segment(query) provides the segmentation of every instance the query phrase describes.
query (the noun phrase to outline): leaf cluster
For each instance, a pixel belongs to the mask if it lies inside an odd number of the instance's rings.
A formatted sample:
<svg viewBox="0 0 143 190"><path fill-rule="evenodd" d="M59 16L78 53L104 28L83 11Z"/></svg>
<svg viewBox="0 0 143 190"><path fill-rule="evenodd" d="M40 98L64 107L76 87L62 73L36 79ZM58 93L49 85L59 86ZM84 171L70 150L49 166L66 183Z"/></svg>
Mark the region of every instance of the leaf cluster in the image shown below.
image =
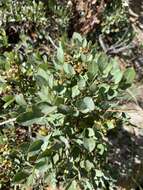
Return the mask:
<svg viewBox="0 0 143 190"><path fill-rule="evenodd" d="M106 161L107 157L108 144L105 140L109 131L117 127L121 126L124 121L124 115L118 113L113 110L118 108L119 97L123 94L121 93L132 84L134 77L134 71L131 67L124 72L121 70L116 60L108 57L104 54L97 51L95 47L78 33L74 33L71 41L66 41L62 40L50 60L46 60L45 57L39 57L39 62L36 63L38 53L34 55L34 68L32 71L32 77L34 81L34 92L28 91L18 93L13 96L13 113L16 117L16 122L20 126L31 128L35 125L41 126L41 131L36 136L31 143L24 148L27 166L22 169L15 175L14 180L17 183L26 182L27 186L35 185L39 179L42 179L43 183L53 187L60 185L67 189L90 189L101 188L106 189L108 182L112 177L109 172ZM11 100L5 98L4 110L11 105ZM21 145L23 149L25 144Z"/></svg>
<svg viewBox="0 0 143 190"><path fill-rule="evenodd" d="M130 87L134 79L135 73L132 67L124 71L121 70L116 60L98 51L97 45L89 41L78 33L74 33L70 41L63 36L58 44L50 38L49 34L52 27L52 34L59 37L62 33L66 31L70 16L70 12L68 8L63 8L67 2L59 1L18 1L6 0L0 2L0 19L1 21L0 38L0 102L1 110L0 119L9 121L9 118L14 118L14 122L6 123L2 126L0 137L3 141L7 132L6 139L3 143L2 148L6 144L10 145L10 151L6 155L2 153L2 162L7 161L4 165L9 176L8 182L12 183L12 187L16 184L30 187L42 189L47 186L54 187L60 186L66 189L105 189L112 186L113 177L110 173L107 161L108 145L106 138L109 131L121 126L124 122L124 114L117 112L120 98L125 90ZM103 24L102 32L105 34L112 32L110 28L118 27L122 22L125 27L123 16L116 14L115 17L109 15ZM15 30L17 24L18 28L19 39L14 44L9 41L9 36L5 30L10 23ZM35 41L29 35L29 29L26 33L24 28L20 23L33 23L36 30L30 31L30 35L34 32L37 36ZM26 133L20 134L21 129L25 129ZM19 132L19 137L16 136L17 131L13 132L13 128ZM3 177L2 188L4 183ZM8 148L6 146L6 153Z"/></svg>

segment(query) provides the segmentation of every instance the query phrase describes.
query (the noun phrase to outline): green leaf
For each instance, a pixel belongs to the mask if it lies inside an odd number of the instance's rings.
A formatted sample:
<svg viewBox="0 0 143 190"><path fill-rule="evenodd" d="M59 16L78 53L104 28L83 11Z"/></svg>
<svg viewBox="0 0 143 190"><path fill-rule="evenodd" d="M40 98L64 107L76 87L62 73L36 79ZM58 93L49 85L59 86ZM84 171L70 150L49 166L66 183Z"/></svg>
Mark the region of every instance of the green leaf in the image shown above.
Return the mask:
<svg viewBox="0 0 143 190"><path fill-rule="evenodd" d="M6 81L1 75L0 78L0 85L3 85L1 84L6 83Z"/></svg>
<svg viewBox="0 0 143 190"><path fill-rule="evenodd" d="M83 40L83 39L81 35L78 33L74 32L72 38L72 40L78 40L81 44Z"/></svg>
<svg viewBox="0 0 143 190"><path fill-rule="evenodd" d="M35 183L35 179L34 178L33 173L30 175L29 176L27 179L27 184L26 182L27 186L31 187L29 186L31 186Z"/></svg>
<svg viewBox="0 0 143 190"><path fill-rule="evenodd" d="M84 144L83 144L86 149L90 152L91 152L95 149L96 143L95 139L91 138L84 138Z"/></svg>
<svg viewBox="0 0 143 190"><path fill-rule="evenodd" d="M93 60L92 62L88 64L88 74L91 78L94 77L98 74L98 69L99 71L98 67L98 63L97 65L96 61Z"/></svg>
<svg viewBox="0 0 143 190"><path fill-rule="evenodd" d="M64 63L64 53L61 43L57 50L57 59L60 63Z"/></svg>
<svg viewBox="0 0 143 190"><path fill-rule="evenodd" d="M46 169L47 162L44 160L43 161L39 161L35 164L35 168L39 170L40 170L40 172L45 168Z"/></svg>
<svg viewBox="0 0 143 190"><path fill-rule="evenodd" d="M57 106L53 106L46 102L41 102L37 104L37 106L41 111L43 113L47 115L53 113L57 110Z"/></svg>
<svg viewBox="0 0 143 190"><path fill-rule="evenodd" d="M105 76L103 77L107 77L108 76L110 71L112 70L113 64L112 62L108 62L108 63L103 72L103 73Z"/></svg>
<svg viewBox="0 0 143 190"><path fill-rule="evenodd" d="M85 38L82 43L82 47L85 48L86 48L88 43L86 38Z"/></svg>
<svg viewBox="0 0 143 190"><path fill-rule="evenodd" d="M21 172L16 173L13 179L13 182L17 183L21 182L21 181L26 179L29 175L28 173L24 171L19 171Z"/></svg>
<svg viewBox="0 0 143 190"><path fill-rule="evenodd" d="M108 120L106 123L107 126L110 131L112 129L115 128L115 124L114 120Z"/></svg>
<svg viewBox="0 0 143 190"><path fill-rule="evenodd" d="M113 77L113 80L115 84L118 84L121 80L123 75L123 71L120 70L122 69L120 69L118 61L116 59L112 59L111 61L113 66L112 71L111 69L110 73Z"/></svg>
<svg viewBox="0 0 143 190"><path fill-rule="evenodd" d="M80 139L76 139L73 141L79 145L79 146L83 145L83 141Z"/></svg>
<svg viewBox="0 0 143 190"><path fill-rule="evenodd" d="M6 102L3 107L4 107L5 110L8 106L9 106L15 101L15 97L11 95L8 95L2 98L2 100Z"/></svg>
<svg viewBox="0 0 143 190"><path fill-rule="evenodd" d="M111 89L109 89L108 94L108 100L110 100L114 98L115 96L116 98L118 94L117 90Z"/></svg>
<svg viewBox="0 0 143 190"><path fill-rule="evenodd" d="M15 95L15 99L16 103L22 106L28 105L27 104L24 98L23 94L18 94L20 95Z"/></svg>
<svg viewBox="0 0 143 190"><path fill-rule="evenodd" d="M112 72L114 83L117 84L120 82L123 76L123 72L121 70L117 69L118 70L114 70L114 72Z"/></svg>
<svg viewBox="0 0 143 190"><path fill-rule="evenodd" d="M91 171L90 170L95 168L94 164L91 162L91 161L87 160L85 162L85 169L86 167L87 171Z"/></svg>
<svg viewBox="0 0 143 190"><path fill-rule="evenodd" d="M135 76L136 74L134 69L133 68L129 68L124 72L123 77L125 79L127 84L132 84L135 78Z"/></svg>
<svg viewBox="0 0 143 190"><path fill-rule="evenodd" d="M16 120L18 123L24 126L28 126L33 124L39 121L43 115L40 110L39 112L38 109L36 113L36 110L34 111L25 112L19 115Z"/></svg>
<svg viewBox="0 0 143 190"><path fill-rule="evenodd" d="M54 82L53 75L51 73L40 68L39 67L37 74L36 73L37 83L40 85L38 86L44 85L48 85L52 90L53 86L53 80Z"/></svg>
<svg viewBox="0 0 143 190"><path fill-rule="evenodd" d="M53 161L55 165L59 160L59 158L60 158L58 153L56 153L53 157Z"/></svg>
<svg viewBox="0 0 143 190"><path fill-rule="evenodd" d="M80 162L80 166L81 168L85 168L85 161L83 160L81 161Z"/></svg>
<svg viewBox="0 0 143 190"><path fill-rule="evenodd" d="M96 177L100 177L104 176L103 172L100 170L96 169L95 172L96 170Z"/></svg>
<svg viewBox="0 0 143 190"><path fill-rule="evenodd" d="M98 150L99 148L99 154L102 155L103 155L103 154L105 150L105 146L102 144L98 144L97 147Z"/></svg>
<svg viewBox="0 0 143 190"><path fill-rule="evenodd" d="M49 185L51 189L56 189L57 185L56 173L57 172L54 171L50 172L46 180L47 184Z"/></svg>
<svg viewBox="0 0 143 190"><path fill-rule="evenodd" d="M78 188L78 186L76 180L73 180L67 189L70 190L77 190Z"/></svg>
<svg viewBox="0 0 143 190"><path fill-rule="evenodd" d="M41 158L48 157L52 154L52 150L51 149L47 149L41 153L38 158L40 159Z"/></svg>
<svg viewBox="0 0 143 190"><path fill-rule="evenodd" d="M93 111L95 109L95 105L92 98L90 97L85 97L84 99L79 101L77 104L79 106L79 110L83 113L87 113Z"/></svg>
<svg viewBox="0 0 143 190"><path fill-rule="evenodd" d="M84 181L84 188L89 190L93 190L94 189L92 183L89 182L89 179L85 178Z"/></svg>
<svg viewBox="0 0 143 190"><path fill-rule="evenodd" d="M61 104L60 106L59 104L58 111L59 112L63 114L68 114L73 111L69 106Z"/></svg>
<svg viewBox="0 0 143 190"><path fill-rule="evenodd" d="M48 73L44 70L41 68L38 69L38 72L36 73L36 77L39 76L43 79L43 81L40 82L43 82L44 81L44 82L47 82L48 81ZM39 79L39 78L38 78ZM45 80L45 81L44 80Z"/></svg>
<svg viewBox="0 0 143 190"><path fill-rule="evenodd" d="M41 149L42 143L43 145L43 140L36 140L38 141L34 141L30 146L28 152L36 151L40 149Z"/></svg>
<svg viewBox="0 0 143 190"><path fill-rule="evenodd" d="M110 88L110 85L106 83L101 83L103 84L99 85L99 92L104 93L104 94L108 92Z"/></svg>
<svg viewBox="0 0 143 190"><path fill-rule="evenodd" d="M95 133L93 128L87 128L85 132L86 132L88 137L92 137L95 136Z"/></svg>
<svg viewBox="0 0 143 190"><path fill-rule="evenodd" d="M71 64L65 63L63 66L65 73L69 75L70 76L75 75L75 73L74 69Z"/></svg>
<svg viewBox="0 0 143 190"><path fill-rule="evenodd" d="M136 76L134 69L132 68L128 68L124 73L122 79L119 84L119 89L120 87L123 91L124 90L130 87L132 84L135 78L135 74Z"/></svg>
<svg viewBox="0 0 143 190"><path fill-rule="evenodd" d="M20 145L19 147L22 152L25 153L28 151L30 143L29 142L25 142L21 144Z"/></svg>
<svg viewBox="0 0 143 190"><path fill-rule="evenodd" d="M107 55L106 55L102 53L98 54L100 55L96 55L98 56L97 59L98 64L100 72L103 73L104 73L104 71L107 66L109 61Z"/></svg>
<svg viewBox="0 0 143 190"><path fill-rule="evenodd" d="M93 60L94 63L93 57L94 56L90 53L86 55L86 62L89 63ZM96 63L96 62L95 61L95 63Z"/></svg>
<svg viewBox="0 0 143 190"><path fill-rule="evenodd" d="M80 92L78 88L78 85L77 85L73 87L72 88L72 98L74 98L80 94Z"/></svg>
<svg viewBox="0 0 143 190"><path fill-rule="evenodd" d="M92 92L97 92L98 88L98 85L96 80L92 83L91 84L89 87L89 90Z"/></svg>
<svg viewBox="0 0 143 190"><path fill-rule="evenodd" d="M66 148L69 148L69 143L68 139L63 136L60 136L60 141L62 141L65 145Z"/></svg>
<svg viewBox="0 0 143 190"><path fill-rule="evenodd" d="M56 98L55 97L55 93L54 95L53 91L50 90L49 87L45 86L42 86L40 92L38 92L38 94L41 100L47 102L52 103Z"/></svg>
<svg viewBox="0 0 143 190"><path fill-rule="evenodd" d="M84 90L86 86L86 82L87 80L82 76L80 76L80 78L78 82L77 83L79 90Z"/></svg>

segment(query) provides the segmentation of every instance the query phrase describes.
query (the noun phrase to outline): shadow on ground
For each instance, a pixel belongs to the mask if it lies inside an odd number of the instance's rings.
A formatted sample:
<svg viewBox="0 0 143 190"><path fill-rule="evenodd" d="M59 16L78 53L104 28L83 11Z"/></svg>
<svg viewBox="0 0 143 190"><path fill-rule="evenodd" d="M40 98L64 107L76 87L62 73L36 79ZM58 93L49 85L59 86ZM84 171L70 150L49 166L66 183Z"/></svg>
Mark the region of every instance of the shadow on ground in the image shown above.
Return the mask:
<svg viewBox="0 0 143 190"><path fill-rule="evenodd" d="M143 185L143 110L140 106L135 103L131 102L130 102L123 106L123 108L127 108L132 111L128 112L128 116L130 117L130 121L132 125L128 126L124 126L111 132L108 136L109 147L110 153L109 152L108 162L110 166L114 176L116 177L117 183L117 190L139 190L143 189L143 188L140 188L141 184ZM143 87L139 88L139 92L137 96L137 99L139 99L141 103L142 101L143 103Z"/></svg>

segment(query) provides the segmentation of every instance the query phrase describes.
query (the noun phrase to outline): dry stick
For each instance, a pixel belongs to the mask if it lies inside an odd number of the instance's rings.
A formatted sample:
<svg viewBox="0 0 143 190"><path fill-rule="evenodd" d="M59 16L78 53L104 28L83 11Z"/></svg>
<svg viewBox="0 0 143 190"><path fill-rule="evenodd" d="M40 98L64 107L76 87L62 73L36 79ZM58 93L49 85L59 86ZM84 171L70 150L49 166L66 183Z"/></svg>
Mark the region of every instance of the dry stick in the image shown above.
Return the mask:
<svg viewBox="0 0 143 190"><path fill-rule="evenodd" d="M99 35L99 42L104 52L106 53L108 49L103 41L102 35Z"/></svg>
<svg viewBox="0 0 143 190"><path fill-rule="evenodd" d="M0 126L13 122L17 121L16 120L16 118L11 118L13 119L10 119L6 121L1 122L0 125Z"/></svg>
<svg viewBox="0 0 143 190"><path fill-rule="evenodd" d="M124 47L118 48L119 49L114 48L114 46L108 49L107 50L107 54L115 54L113 55L121 53L134 47L135 46L129 45L126 46L122 46Z"/></svg>
<svg viewBox="0 0 143 190"><path fill-rule="evenodd" d="M105 53L109 54L110 55L115 55L127 50L134 48L134 45L132 44L126 45L119 43L121 44L115 44L110 47L107 47L107 46L104 42L101 34L99 37L99 41L100 45Z"/></svg>
<svg viewBox="0 0 143 190"><path fill-rule="evenodd" d="M50 42L53 46L55 49L59 49L58 48L50 36L48 36L48 38Z"/></svg>
<svg viewBox="0 0 143 190"><path fill-rule="evenodd" d="M110 112L131 112L136 113L134 112L139 112L143 113L143 110L131 109L116 109L112 110L111 108L111 110L109 109L105 111Z"/></svg>

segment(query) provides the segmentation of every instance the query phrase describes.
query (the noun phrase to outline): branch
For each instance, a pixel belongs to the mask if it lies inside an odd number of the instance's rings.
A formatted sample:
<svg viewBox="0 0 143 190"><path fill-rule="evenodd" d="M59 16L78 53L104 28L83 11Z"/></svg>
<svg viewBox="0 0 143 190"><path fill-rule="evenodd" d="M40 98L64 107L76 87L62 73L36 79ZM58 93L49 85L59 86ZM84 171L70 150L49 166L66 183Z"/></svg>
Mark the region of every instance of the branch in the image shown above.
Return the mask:
<svg viewBox="0 0 143 190"><path fill-rule="evenodd" d="M133 44L125 45L123 42L118 44L118 43L113 44L112 46L108 47L107 46L104 42L103 37L102 39L102 35L99 36L99 41L100 45L105 53L109 55L116 55L125 51L131 49L135 48L135 45Z"/></svg>
<svg viewBox="0 0 143 190"><path fill-rule="evenodd" d="M133 48L135 47L132 45L127 45L119 48L115 48L114 45L110 48L106 50L108 51L106 53L110 55L116 55L123 52Z"/></svg>
<svg viewBox="0 0 143 190"><path fill-rule="evenodd" d="M13 122L17 121L16 120L16 118L11 118L13 119L10 119L6 121L1 122L0 125L0 126Z"/></svg>
<svg viewBox="0 0 143 190"><path fill-rule="evenodd" d="M99 41L100 45L105 53L106 53L108 49L106 45L103 40L102 35L99 35Z"/></svg>
<svg viewBox="0 0 143 190"><path fill-rule="evenodd" d="M105 111L110 112L129 112L134 113L138 112L143 114L143 110L133 109L115 109L111 110L113 109L109 109Z"/></svg>
<svg viewBox="0 0 143 190"><path fill-rule="evenodd" d="M58 48L50 36L48 36L48 38L50 42L53 46L55 49L59 49Z"/></svg>

